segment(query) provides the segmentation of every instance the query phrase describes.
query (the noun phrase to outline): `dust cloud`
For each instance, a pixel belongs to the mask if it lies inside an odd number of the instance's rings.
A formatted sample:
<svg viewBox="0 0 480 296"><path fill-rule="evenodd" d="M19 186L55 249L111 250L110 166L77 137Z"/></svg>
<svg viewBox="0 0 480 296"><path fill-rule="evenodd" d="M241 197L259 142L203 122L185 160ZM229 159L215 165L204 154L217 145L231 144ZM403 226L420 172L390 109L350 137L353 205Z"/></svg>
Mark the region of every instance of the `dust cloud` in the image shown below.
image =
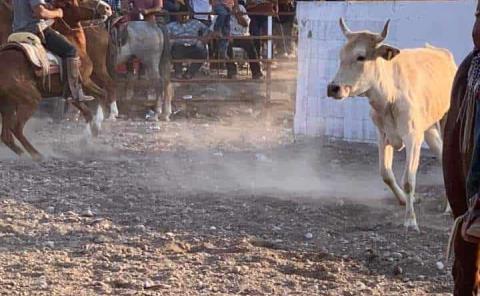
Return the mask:
<svg viewBox="0 0 480 296"><path fill-rule="evenodd" d="M131 177L140 186L155 189L167 190L171 193L180 192L204 192L227 193L235 191L255 195L265 195L286 199L352 200L369 203L381 200L394 200L392 194L383 183L378 172L377 157L378 153L374 145L350 145L324 140L301 140L294 143L288 121L278 125L267 125L263 122L231 117L226 120L192 119L166 123L155 123L140 121L120 120L114 123L107 123L99 138L86 141L84 133L85 125L82 120L57 123L48 118L32 118L26 126L26 135L46 158L73 159L87 159L106 162L105 165L115 166L117 161L138 167ZM418 180L419 185L442 185L441 175L438 163L428 158L421 163L428 168L419 173ZM17 157L4 146L0 144L0 160L12 160ZM403 165L403 157L397 154L396 175L401 176Z"/></svg>

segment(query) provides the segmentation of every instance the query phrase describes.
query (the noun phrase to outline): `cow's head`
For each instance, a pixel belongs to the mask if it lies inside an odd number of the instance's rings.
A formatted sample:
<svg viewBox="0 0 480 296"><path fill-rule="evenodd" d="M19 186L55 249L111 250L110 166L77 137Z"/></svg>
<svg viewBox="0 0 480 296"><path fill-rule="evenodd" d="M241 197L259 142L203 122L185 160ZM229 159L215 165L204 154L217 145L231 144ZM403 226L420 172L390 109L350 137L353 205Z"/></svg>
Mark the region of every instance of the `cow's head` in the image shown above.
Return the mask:
<svg viewBox="0 0 480 296"><path fill-rule="evenodd" d="M340 18L340 27L347 40L346 44L342 48L340 54L340 65L334 79L328 86L327 92L329 97L340 99L362 95L368 91L379 77L379 67L381 63L379 59L390 60L400 53L400 50L391 46L382 43L388 35L389 19L385 25L383 31L379 34L366 31L356 32L352 32L347 26L342 18Z"/></svg>

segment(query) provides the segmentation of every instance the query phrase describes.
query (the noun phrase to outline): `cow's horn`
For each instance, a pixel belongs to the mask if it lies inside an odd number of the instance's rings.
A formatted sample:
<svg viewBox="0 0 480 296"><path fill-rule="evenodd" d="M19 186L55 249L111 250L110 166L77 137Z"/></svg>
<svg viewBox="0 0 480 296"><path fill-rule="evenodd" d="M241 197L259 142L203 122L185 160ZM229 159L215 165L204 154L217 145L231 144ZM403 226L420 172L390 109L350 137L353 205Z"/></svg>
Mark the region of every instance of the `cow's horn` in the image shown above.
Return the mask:
<svg viewBox="0 0 480 296"><path fill-rule="evenodd" d="M342 31L345 36L346 37L348 38L352 33L348 27L345 23L344 19L343 18L342 16L339 20L340 27Z"/></svg>
<svg viewBox="0 0 480 296"><path fill-rule="evenodd" d="M380 34L379 39L378 37L378 42L383 42L386 38L388 34L390 19L388 19L385 24L383 30Z"/></svg>

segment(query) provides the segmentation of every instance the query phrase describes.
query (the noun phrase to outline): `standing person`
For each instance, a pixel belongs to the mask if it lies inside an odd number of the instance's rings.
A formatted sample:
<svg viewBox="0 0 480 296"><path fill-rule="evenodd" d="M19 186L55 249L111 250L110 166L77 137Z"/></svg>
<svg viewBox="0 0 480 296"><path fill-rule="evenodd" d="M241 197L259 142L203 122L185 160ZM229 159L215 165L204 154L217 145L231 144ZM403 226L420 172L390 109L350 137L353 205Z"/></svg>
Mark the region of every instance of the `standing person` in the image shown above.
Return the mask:
<svg viewBox="0 0 480 296"><path fill-rule="evenodd" d="M214 36L221 38L218 42L218 55L220 59L226 59L227 57L228 44L230 37L230 25L231 13L234 7L238 6L238 0L213 0L213 10L216 15L216 19L214 23Z"/></svg>
<svg viewBox="0 0 480 296"><path fill-rule="evenodd" d="M207 51L205 43L210 32L208 27L198 20L190 19L188 15L182 15L179 22L172 22L167 25L167 29L169 33L172 45L171 52L173 59L206 59L207 55ZM202 64L202 62L191 63L186 73L183 73L181 62L174 62L175 78L180 79L184 78L189 79L193 78L200 68ZM194 36L198 37L198 39L185 38L183 39L180 37L191 37Z"/></svg>
<svg viewBox="0 0 480 296"><path fill-rule="evenodd" d="M235 39L235 36L249 36L249 27L250 19L245 8L242 4L237 5L239 6L234 7L232 11L233 15L230 22L232 41L228 48L228 55L231 59L233 55L233 47L237 47L241 48L245 50L249 59L258 59L259 56L256 50L252 39ZM263 76L259 62L249 62L252 73L252 79L259 79L263 77ZM232 79L236 77L237 71L237 67L235 63L229 62L227 65L227 74L228 78Z"/></svg>
<svg viewBox="0 0 480 296"><path fill-rule="evenodd" d="M249 14L251 20L250 27L250 34L253 36L260 36L268 34L268 15L278 15L278 2L274 0L247 0L247 12L256 14ZM260 39L255 39L254 43L259 56L262 56L261 48L262 42Z"/></svg>
<svg viewBox="0 0 480 296"><path fill-rule="evenodd" d="M35 34L42 38L45 48L63 59L66 65L68 86L70 92L69 96L76 101L88 101L95 99L84 94L80 81L80 59L74 46L62 35L46 25L47 20L63 19L63 10L60 8L54 9L50 9L45 0L13 0L13 22L12 29L13 33L22 32L27 32Z"/></svg>

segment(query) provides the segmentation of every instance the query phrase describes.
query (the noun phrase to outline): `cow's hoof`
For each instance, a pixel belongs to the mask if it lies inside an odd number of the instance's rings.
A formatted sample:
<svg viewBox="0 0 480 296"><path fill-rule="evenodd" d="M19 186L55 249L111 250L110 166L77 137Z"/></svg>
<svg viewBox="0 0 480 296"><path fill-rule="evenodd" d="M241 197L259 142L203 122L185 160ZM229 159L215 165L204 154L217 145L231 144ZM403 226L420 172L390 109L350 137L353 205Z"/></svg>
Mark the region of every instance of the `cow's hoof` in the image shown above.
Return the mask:
<svg viewBox="0 0 480 296"><path fill-rule="evenodd" d="M424 199L420 196L417 195L413 197L413 200L414 204L420 204L422 201Z"/></svg>
<svg viewBox="0 0 480 296"><path fill-rule="evenodd" d="M407 218L404 224L405 229L408 233L409 230L413 230L417 232L420 232L420 230L416 221L417 220L413 218L409 218L408 220Z"/></svg>

